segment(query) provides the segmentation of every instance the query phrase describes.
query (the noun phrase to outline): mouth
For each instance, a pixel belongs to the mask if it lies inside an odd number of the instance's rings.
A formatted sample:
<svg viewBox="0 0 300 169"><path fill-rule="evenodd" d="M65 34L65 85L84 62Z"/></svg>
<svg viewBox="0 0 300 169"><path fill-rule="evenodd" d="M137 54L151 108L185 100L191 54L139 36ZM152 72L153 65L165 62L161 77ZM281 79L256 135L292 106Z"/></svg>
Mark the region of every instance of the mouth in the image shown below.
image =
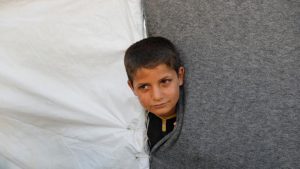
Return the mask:
<svg viewBox="0 0 300 169"><path fill-rule="evenodd" d="M163 108L168 104L166 103L159 103L161 104L156 104L152 106L153 108L158 109Z"/></svg>

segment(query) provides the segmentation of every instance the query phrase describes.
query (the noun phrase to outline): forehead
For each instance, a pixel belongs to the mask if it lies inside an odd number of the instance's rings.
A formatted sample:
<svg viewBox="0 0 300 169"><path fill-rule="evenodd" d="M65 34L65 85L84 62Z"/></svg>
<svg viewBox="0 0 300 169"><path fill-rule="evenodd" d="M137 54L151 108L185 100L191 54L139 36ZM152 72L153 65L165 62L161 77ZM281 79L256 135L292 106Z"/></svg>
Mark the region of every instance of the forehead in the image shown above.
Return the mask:
<svg viewBox="0 0 300 169"><path fill-rule="evenodd" d="M172 76L176 75L176 71L170 67L165 64L161 64L153 68L141 68L137 70L133 77L133 81L136 82L145 82L143 81L150 83L148 82L154 81L157 79L159 79L168 76Z"/></svg>

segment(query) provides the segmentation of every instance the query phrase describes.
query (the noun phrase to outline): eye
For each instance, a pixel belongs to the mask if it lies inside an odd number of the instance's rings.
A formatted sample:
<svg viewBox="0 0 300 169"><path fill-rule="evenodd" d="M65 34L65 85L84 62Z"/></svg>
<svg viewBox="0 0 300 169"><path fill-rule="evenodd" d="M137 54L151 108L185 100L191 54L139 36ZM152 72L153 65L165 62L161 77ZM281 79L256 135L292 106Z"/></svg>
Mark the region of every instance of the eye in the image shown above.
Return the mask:
<svg viewBox="0 0 300 169"><path fill-rule="evenodd" d="M173 80L171 79L162 79L161 82L163 84L168 84Z"/></svg>
<svg viewBox="0 0 300 169"><path fill-rule="evenodd" d="M138 86L138 89L141 90L145 90L149 89L149 85L145 84Z"/></svg>

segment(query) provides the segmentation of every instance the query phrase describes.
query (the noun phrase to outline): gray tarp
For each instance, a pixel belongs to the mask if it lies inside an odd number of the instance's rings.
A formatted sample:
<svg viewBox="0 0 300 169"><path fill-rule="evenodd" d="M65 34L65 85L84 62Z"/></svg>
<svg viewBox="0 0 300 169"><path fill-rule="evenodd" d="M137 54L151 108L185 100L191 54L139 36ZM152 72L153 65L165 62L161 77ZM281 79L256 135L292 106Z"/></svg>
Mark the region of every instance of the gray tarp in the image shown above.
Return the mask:
<svg viewBox="0 0 300 169"><path fill-rule="evenodd" d="M179 48L186 66L187 74L185 84L186 95L184 116L181 133L178 137L173 137L164 144L152 152L151 165L154 169L165 168L179 169L208 168L300 168L300 144L299 121L300 105L299 101L300 93L299 35L300 31L300 2L296 0L268 0L250 1L230 0L226 1L194 0L185 1L166 0L162 1L144 1L146 19L149 36L164 36L172 40ZM175 136L181 130L175 130Z"/></svg>

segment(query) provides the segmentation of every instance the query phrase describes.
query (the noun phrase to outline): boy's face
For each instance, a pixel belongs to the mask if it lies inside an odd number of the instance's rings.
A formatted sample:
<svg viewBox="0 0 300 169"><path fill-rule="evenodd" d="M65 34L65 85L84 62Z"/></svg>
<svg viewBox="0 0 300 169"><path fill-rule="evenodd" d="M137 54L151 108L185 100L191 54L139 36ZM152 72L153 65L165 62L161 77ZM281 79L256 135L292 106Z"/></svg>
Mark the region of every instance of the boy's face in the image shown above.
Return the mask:
<svg viewBox="0 0 300 169"><path fill-rule="evenodd" d="M138 98L143 107L150 112L151 112L158 116L163 117L167 117L174 114L175 112L176 105L178 101L179 97L179 88L183 83L184 72L184 68L180 67L178 71L178 76L175 70L164 64L161 64L151 69L144 68L138 69L136 73L133 78L133 82L128 81L128 83L134 93Z"/></svg>

